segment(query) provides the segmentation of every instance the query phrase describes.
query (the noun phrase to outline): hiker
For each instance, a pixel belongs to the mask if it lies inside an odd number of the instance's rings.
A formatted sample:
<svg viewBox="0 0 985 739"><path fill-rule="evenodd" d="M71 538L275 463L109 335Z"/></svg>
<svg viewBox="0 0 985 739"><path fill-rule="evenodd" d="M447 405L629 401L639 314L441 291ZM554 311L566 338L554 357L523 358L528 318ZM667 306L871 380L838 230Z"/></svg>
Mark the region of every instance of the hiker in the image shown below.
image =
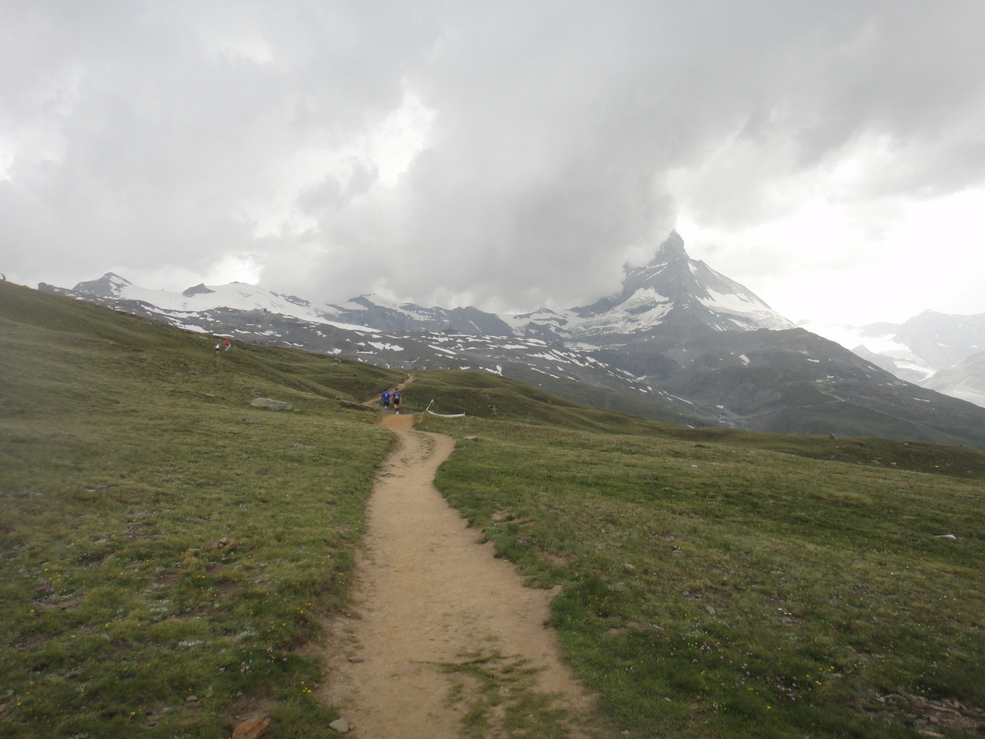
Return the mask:
<svg viewBox="0 0 985 739"><path fill-rule="evenodd" d="M389 390L384 390L381 396L382 402L384 409L389 410L390 403L391 397Z"/></svg>
<svg viewBox="0 0 985 739"><path fill-rule="evenodd" d="M231 341L227 338L224 343L225 343L225 349L227 352L231 345L230 342Z"/></svg>
<svg viewBox="0 0 985 739"><path fill-rule="evenodd" d="M218 359L221 348L221 344L217 342L215 345L215 355L217 361Z"/></svg>
<svg viewBox="0 0 985 739"><path fill-rule="evenodd" d="M393 406L396 414L400 414L401 393L399 389L394 389L392 396Z"/></svg>

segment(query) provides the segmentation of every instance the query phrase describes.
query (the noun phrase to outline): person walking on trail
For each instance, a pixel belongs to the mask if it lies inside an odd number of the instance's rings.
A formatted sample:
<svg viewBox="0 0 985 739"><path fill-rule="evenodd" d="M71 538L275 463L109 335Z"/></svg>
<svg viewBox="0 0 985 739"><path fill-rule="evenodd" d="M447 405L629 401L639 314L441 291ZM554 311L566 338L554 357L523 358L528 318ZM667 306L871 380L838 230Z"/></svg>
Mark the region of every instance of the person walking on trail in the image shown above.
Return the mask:
<svg viewBox="0 0 985 739"><path fill-rule="evenodd" d="M384 390L381 396L382 404L385 410L389 410L391 397L389 390Z"/></svg>
<svg viewBox="0 0 985 739"><path fill-rule="evenodd" d="M394 389L392 396L393 406L396 414L400 414L401 393L399 389Z"/></svg>
<svg viewBox="0 0 985 739"><path fill-rule="evenodd" d="M221 346L219 343L215 343L215 356L217 362L221 348Z"/></svg>

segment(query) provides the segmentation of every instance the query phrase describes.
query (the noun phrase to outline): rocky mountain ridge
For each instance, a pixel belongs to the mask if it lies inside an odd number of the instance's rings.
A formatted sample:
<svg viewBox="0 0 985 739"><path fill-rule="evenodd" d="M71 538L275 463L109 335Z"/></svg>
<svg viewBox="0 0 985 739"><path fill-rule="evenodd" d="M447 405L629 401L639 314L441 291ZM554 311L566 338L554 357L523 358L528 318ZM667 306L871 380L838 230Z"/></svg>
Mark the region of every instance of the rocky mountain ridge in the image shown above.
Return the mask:
<svg viewBox="0 0 985 739"><path fill-rule="evenodd" d="M340 305L317 305L295 296L279 295L251 285L197 286L178 294L144 290L111 273L69 291L45 285L41 288L97 302L195 331L257 343L286 345L404 369L447 368L494 372L582 402L675 423L733 427L769 431L893 436L985 446L985 410L904 381L835 343L795 327L747 289L688 256L679 235L673 232L648 265L627 270L621 291L584 307L501 317L472 308L424 308L409 303L394 304L373 296L360 296Z"/></svg>

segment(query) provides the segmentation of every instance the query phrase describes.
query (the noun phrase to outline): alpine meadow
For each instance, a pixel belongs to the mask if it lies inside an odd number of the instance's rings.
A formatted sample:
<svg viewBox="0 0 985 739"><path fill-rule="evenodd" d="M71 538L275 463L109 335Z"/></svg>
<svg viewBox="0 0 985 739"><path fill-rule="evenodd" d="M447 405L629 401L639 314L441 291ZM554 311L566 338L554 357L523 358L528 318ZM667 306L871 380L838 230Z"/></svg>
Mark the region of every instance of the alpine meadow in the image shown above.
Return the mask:
<svg viewBox="0 0 985 739"><path fill-rule="evenodd" d="M417 371L402 403L418 430L449 434L458 444L434 480L445 498L536 588L557 588L549 620L577 677L595 694L601 737L981 737L985 723L985 520L985 451L911 440L687 428L585 406L493 374L450 370ZM331 678L310 645L326 640L325 621L346 610L374 478L394 443L371 399L407 378L404 372L296 349L234 343L215 353L213 336L173 328L92 304L0 281L0 735L7 737L230 737L241 717L259 712L272 719L269 737L329 737L338 707L319 705L312 691ZM250 405L257 397L286 401L292 409L276 411ZM462 727L462 736L485 736L481 722Z"/></svg>

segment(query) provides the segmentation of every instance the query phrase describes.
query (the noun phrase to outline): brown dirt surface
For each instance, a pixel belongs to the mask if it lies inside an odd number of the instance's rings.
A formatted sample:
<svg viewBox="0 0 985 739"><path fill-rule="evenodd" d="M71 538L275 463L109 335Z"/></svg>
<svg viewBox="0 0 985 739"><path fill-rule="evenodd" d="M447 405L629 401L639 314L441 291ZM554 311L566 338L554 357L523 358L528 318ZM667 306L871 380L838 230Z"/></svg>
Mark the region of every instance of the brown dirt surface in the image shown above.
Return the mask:
<svg viewBox="0 0 985 739"><path fill-rule="evenodd" d="M322 702L338 709L352 726L353 734L368 739L442 739L456 737L593 737L593 700L561 660L555 633L545 626L553 592L525 587L510 562L494 558L492 544L479 544L480 535L447 504L432 484L437 467L451 454L455 441L447 436L414 431L412 415L388 415L382 424L399 435L399 446L383 466L368 505L367 534L354 571L352 612L331 622L325 656L326 678L317 695Z"/></svg>

